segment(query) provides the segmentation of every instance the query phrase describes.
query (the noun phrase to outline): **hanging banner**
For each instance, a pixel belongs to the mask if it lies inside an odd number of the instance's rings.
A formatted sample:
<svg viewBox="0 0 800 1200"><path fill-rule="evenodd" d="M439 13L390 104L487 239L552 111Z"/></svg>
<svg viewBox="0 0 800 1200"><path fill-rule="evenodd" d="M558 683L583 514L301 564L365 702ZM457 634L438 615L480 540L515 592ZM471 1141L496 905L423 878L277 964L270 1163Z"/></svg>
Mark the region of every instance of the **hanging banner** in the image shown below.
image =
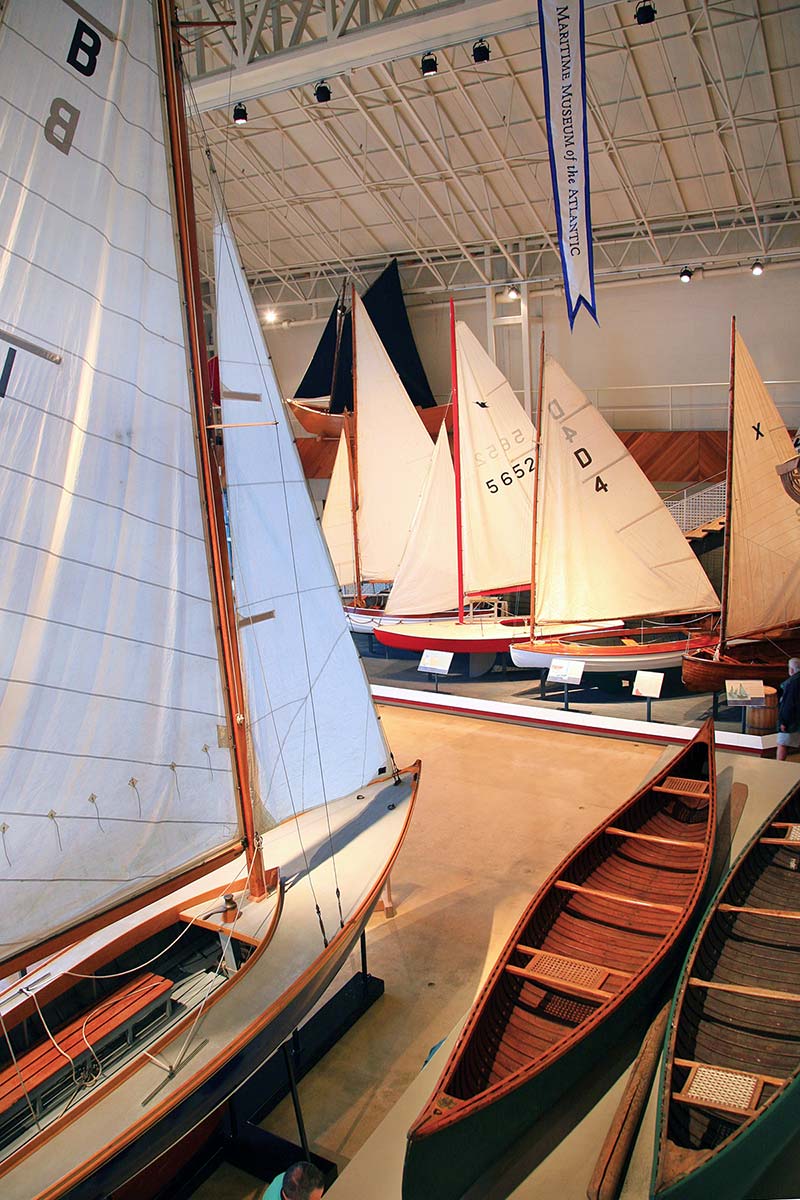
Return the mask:
<svg viewBox="0 0 800 1200"><path fill-rule="evenodd" d="M596 321L592 248L585 87L584 0L539 0L538 9L549 154L563 275L570 327L582 304Z"/></svg>

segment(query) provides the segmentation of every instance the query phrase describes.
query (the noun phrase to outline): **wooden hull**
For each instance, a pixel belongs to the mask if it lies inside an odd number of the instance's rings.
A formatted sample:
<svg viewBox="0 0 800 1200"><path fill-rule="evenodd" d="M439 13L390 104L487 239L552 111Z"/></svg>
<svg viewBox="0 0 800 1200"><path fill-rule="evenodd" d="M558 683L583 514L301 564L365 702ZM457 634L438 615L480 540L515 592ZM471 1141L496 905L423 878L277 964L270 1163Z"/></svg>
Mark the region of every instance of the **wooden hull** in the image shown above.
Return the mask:
<svg viewBox="0 0 800 1200"><path fill-rule="evenodd" d="M520 668L548 668L555 657L585 662L584 673L634 673L640 670L664 670L679 667L688 646L713 647L717 639L709 633L699 633L690 626L652 627L642 634L641 629L631 630L590 632L580 637L540 638L514 645L511 649L512 662Z"/></svg>
<svg viewBox="0 0 800 1200"><path fill-rule="evenodd" d="M265 853L275 850L292 882L270 944L252 956L205 1004L192 1051L185 1056L182 1067L171 1078L142 1052L87 1092L73 1107L0 1162L0 1192L5 1200L92 1200L109 1194L146 1167L227 1100L291 1034L328 987L356 945L380 895L404 839L414 807L420 768L418 763L404 773L403 785L395 790L390 780L368 785L362 795L328 807L333 836L328 835L326 814L314 812L302 831L304 846L317 848L310 866L317 882L331 873L330 846L333 841L340 880L355 872L345 891L355 899L348 904L344 890L344 928L339 928L335 903L325 918L331 941L323 946L302 859L295 821L285 822L264 836ZM174 1062L199 1014L190 1008L181 1022L145 1049L165 1062ZM52 960L44 965L51 974L55 968ZM369 875L361 868L371 861Z"/></svg>
<svg viewBox="0 0 800 1200"><path fill-rule="evenodd" d="M661 1200L698 1200L715 1194L730 1200L751 1195L752 1186L796 1131L800 1120L800 936L800 787L796 787L749 843L714 897L690 950L671 1014L665 1067L662 1077L653 1194Z"/></svg>
<svg viewBox="0 0 800 1200"><path fill-rule="evenodd" d="M375 630L375 635L379 642L390 647L421 653L426 649L435 649L457 653L478 654L506 652L514 641L524 637L527 623L507 623L496 618L466 620L460 624L452 616L448 619L432 622L415 621L410 618L399 621L394 625L378 626Z"/></svg>
<svg viewBox="0 0 800 1200"><path fill-rule="evenodd" d="M725 679L759 679L771 686L779 686L788 676L788 659L800 655L800 638L794 637L729 645L726 656L715 658L712 649L693 649L682 657L682 681L687 690L694 692L710 692L725 691Z"/></svg>
<svg viewBox="0 0 800 1200"><path fill-rule="evenodd" d="M593 832L559 865L528 905L487 980L425 1109L409 1131L403 1181L403 1200L456 1200L642 1013L647 1013L683 951L707 880L716 822L716 791L712 728L708 722L694 740L659 774Z"/></svg>
<svg viewBox="0 0 800 1200"><path fill-rule="evenodd" d="M344 418L342 413L331 414L323 408L293 400L286 401L292 414L306 432L317 437L338 440L344 428ZM421 421L432 438L436 437L443 421L445 421L448 432L452 432L452 406L448 404L416 409Z"/></svg>

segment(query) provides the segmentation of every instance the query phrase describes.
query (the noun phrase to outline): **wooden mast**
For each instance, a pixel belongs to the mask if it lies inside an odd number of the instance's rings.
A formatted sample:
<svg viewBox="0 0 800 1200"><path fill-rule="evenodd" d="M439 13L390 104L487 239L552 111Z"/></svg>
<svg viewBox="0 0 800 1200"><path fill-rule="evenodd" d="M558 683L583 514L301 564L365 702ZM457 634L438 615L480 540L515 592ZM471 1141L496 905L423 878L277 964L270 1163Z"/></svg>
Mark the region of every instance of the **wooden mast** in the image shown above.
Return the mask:
<svg viewBox="0 0 800 1200"><path fill-rule="evenodd" d="M450 298L451 376L453 416L453 448L455 483L456 524L457 574L458 602L458 623L463 624L465 619L464 602L462 519L461 488L461 471L458 396L457 361L455 326L454 301Z"/></svg>
<svg viewBox="0 0 800 1200"><path fill-rule="evenodd" d="M536 553L537 549L537 523L542 437L543 381L545 345L545 333L542 327L540 342L538 392L535 425L535 468L536 472L532 502L532 541L530 607L530 637L534 639L535 612Z"/></svg>
<svg viewBox="0 0 800 1200"><path fill-rule="evenodd" d="M351 418L344 412L344 424L350 471L351 507L353 538L355 582L356 592L355 601L358 606L364 606L362 587L360 552L358 534L358 513L359 503L357 437L357 355L356 332L356 313L355 309L356 299L355 287L353 284L351 295L352 377L352 391L353 405Z"/></svg>
<svg viewBox="0 0 800 1200"><path fill-rule="evenodd" d="M224 527L219 481L213 470L206 428L209 403L209 379L200 290L195 218L182 90L178 66L180 49L173 23L172 0L158 0L160 41L162 53L172 168L176 202L176 220L185 298L202 487L207 507L211 571L220 628L223 675L229 707L229 716L244 832L251 897L260 900L266 893L263 864L256 841L246 739L244 692L227 555L221 531Z"/></svg>
<svg viewBox="0 0 800 1200"><path fill-rule="evenodd" d="M730 563L733 454L735 374L735 315L731 322L729 386L728 436L726 466L726 483L725 524L723 550L723 569L721 603L720 639L716 657L724 655L726 647L727 621Z"/></svg>

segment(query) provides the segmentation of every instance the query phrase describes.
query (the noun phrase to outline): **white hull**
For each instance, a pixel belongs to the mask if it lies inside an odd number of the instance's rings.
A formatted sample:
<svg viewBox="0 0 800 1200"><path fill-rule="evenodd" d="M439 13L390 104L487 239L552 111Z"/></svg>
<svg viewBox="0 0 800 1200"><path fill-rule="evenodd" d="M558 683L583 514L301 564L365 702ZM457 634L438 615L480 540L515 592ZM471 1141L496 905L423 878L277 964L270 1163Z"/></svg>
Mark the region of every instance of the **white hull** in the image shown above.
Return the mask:
<svg viewBox="0 0 800 1200"><path fill-rule="evenodd" d="M165 1132L171 1141L184 1130L171 1117L204 1085L203 1103L188 1120L188 1129L221 1102L281 1044L319 999L356 943L376 901L403 838L412 809L414 790L407 776L396 788L391 779L365 787L358 797L349 797L293 820L264 835L264 865L279 865L285 884L285 903L274 935L263 952L255 952L234 978L233 985L208 1002L192 1035L192 1044L173 1077L142 1054L108 1081L87 1090L79 1103L30 1142L31 1152L9 1167L0 1163L0 1192L5 1200L56 1200L81 1180L100 1172L108 1161L154 1129L153 1157ZM34 985L39 972L50 975L73 968L91 951L115 940L125 929L154 915L158 904L108 928L50 960L26 977L26 985ZM239 923L242 931L258 937L274 914L275 898L243 909ZM225 892L244 871L241 859L184 890L188 896L215 887ZM174 1064L189 1033L185 1029L167 1034L158 1045L159 1059ZM334 895L331 839L333 843L345 925L341 930ZM312 880L330 942L324 949L311 893ZM241 1065L242 1052L257 1040L258 1058ZM13 993L0 998L5 1016L13 1010ZM231 1083L226 1087L225 1071L233 1063ZM161 902L165 907L175 903L174 895Z"/></svg>
<svg viewBox="0 0 800 1200"><path fill-rule="evenodd" d="M570 652L565 648L561 650L534 650L520 644L511 646L511 657L515 666L526 669L548 669L554 658L585 662L584 674L601 673L605 674L632 673L641 670L651 670L662 671L680 666L684 649L676 649L668 651L642 651L634 655L606 654L588 656L577 651Z"/></svg>

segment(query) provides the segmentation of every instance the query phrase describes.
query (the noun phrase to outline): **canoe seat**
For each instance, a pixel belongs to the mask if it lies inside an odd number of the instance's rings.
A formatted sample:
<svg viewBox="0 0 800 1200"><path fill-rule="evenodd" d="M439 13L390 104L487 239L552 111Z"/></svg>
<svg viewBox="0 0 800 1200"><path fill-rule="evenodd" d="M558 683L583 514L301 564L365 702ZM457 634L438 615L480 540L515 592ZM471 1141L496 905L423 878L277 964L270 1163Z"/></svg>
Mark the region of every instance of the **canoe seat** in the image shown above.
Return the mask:
<svg viewBox="0 0 800 1200"><path fill-rule="evenodd" d="M778 836L765 836L760 839L761 843L765 844L795 846L800 847L800 824L795 823L777 822L773 822L770 828L776 831L781 830L786 831Z"/></svg>
<svg viewBox="0 0 800 1200"><path fill-rule="evenodd" d="M51 1104L54 1091L64 1088L65 1077L70 1080L74 1070L85 1067L100 1050L116 1040L133 1042L135 1028L162 1010L169 1016L173 981L151 973L146 973L137 977L81 1015L65 1027L54 1033L55 1043L48 1038L17 1057L16 1062L0 1071L0 1116L7 1114L19 1106L30 1104L38 1117Z"/></svg>
<svg viewBox="0 0 800 1200"><path fill-rule="evenodd" d="M667 776L662 784L653 786L652 790L657 793L675 795L692 798L705 799L710 798L710 786L708 781L691 778Z"/></svg>
<svg viewBox="0 0 800 1200"><path fill-rule="evenodd" d="M616 970L600 964L587 962L541 950L519 943L516 948L519 952L529 956L529 963L523 968L508 963L506 971L520 977L585 999L603 1000L613 997L616 993L606 988L612 976L623 980L631 977L628 972Z"/></svg>
<svg viewBox="0 0 800 1200"><path fill-rule="evenodd" d="M689 1068L689 1074L681 1090L673 1093L673 1100L688 1105L743 1118L754 1117L758 1112L764 1087L768 1085L777 1088L784 1087L786 1080L729 1068L676 1059L674 1065Z"/></svg>

